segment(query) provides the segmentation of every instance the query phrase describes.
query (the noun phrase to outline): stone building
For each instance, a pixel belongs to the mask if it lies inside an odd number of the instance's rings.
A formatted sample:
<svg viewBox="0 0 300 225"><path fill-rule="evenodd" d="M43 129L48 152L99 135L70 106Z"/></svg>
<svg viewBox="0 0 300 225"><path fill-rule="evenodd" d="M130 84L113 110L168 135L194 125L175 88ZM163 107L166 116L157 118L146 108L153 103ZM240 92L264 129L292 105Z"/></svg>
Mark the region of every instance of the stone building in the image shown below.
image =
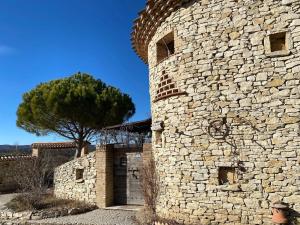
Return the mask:
<svg viewBox="0 0 300 225"><path fill-rule="evenodd" d="M149 65L149 74L153 127L153 151L160 180L160 192L157 205L157 214L162 218L190 224L271 224L271 206L273 202L280 201L289 204L290 219L295 220L300 211L299 173L300 151L300 127L300 0L197 0L148 0L146 7L135 22L132 37L133 46L138 55Z"/></svg>

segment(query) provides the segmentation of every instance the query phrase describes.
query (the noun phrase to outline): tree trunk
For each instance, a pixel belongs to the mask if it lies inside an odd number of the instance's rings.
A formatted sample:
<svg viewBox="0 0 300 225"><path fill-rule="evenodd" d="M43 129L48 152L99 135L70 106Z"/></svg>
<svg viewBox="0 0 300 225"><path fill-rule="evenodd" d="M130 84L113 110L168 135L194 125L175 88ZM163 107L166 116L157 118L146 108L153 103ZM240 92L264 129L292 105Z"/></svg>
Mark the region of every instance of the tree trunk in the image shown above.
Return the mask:
<svg viewBox="0 0 300 225"><path fill-rule="evenodd" d="M83 148L85 143L83 139L81 139L81 138L76 141L77 148L75 154L75 159L80 157L81 155L82 148Z"/></svg>

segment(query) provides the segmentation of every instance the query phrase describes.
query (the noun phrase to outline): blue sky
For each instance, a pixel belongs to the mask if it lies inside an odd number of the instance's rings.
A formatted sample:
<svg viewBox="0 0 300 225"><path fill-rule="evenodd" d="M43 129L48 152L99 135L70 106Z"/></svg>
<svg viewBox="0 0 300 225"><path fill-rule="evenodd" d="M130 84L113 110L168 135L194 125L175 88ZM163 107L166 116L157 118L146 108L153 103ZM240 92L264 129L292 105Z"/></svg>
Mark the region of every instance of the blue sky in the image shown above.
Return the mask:
<svg viewBox="0 0 300 225"><path fill-rule="evenodd" d="M138 57L131 48L130 35L132 24L138 13L145 6L145 0L117 0L111 1L93 0L0 0L0 102L1 106L0 111L0 144L29 144L33 142L50 141L61 141L57 135L38 138L16 127L16 111L23 94L33 88L39 83L71 75L79 71L88 73L102 80L108 84L112 85L131 95L136 105L137 111L135 115L131 120L139 120L150 116L147 67Z"/></svg>

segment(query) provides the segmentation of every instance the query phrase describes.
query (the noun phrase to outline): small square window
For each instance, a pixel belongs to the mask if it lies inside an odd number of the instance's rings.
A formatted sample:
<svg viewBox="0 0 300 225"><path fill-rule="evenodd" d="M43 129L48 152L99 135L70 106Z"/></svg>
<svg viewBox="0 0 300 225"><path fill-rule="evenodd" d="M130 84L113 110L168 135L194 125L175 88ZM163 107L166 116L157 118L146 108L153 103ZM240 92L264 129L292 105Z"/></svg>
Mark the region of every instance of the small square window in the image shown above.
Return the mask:
<svg viewBox="0 0 300 225"><path fill-rule="evenodd" d="M161 62L162 61L175 53L175 48L174 33L172 32L170 33L157 42L157 63Z"/></svg>
<svg viewBox="0 0 300 225"><path fill-rule="evenodd" d="M234 184L236 183L237 177L236 172L236 168L232 167L220 167L219 170L218 178L219 180L219 184L221 185L230 184L228 185Z"/></svg>
<svg viewBox="0 0 300 225"><path fill-rule="evenodd" d="M291 51L292 47L293 49L293 44L291 36L291 33L288 31L280 31L282 32L273 33L265 37L264 42L266 54L269 57L279 57L286 56L290 55Z"/></svg>
<svg viewBox="0 0 300 225"><path fill-rule="evenodd" d="M76 169L76 181L83 181L83 179L84 169Z"/></svg>
<svg viewBox="0 0 300 225"><path fill-rule="evenodd" d="M269 36L270 42L270 44L271 52L284 51L288 50L287 43L286 32L283 32L279 33L272 34Z"/></svg>

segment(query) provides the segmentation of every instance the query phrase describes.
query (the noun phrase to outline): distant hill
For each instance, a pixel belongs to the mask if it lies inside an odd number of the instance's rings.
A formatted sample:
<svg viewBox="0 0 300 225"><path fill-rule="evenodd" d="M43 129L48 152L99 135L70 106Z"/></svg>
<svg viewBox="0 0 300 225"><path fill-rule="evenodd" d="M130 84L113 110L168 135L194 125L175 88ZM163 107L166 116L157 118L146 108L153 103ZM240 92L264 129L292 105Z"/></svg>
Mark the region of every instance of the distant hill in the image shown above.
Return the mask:
<svg viewBox="0 0 300 225"><path fill-rule="evenodd" d="M31 145L18 145L16 148L16 145L0 145L0 155L6 155L19 153L24 154L31 154L32 148L31 150ZM96 146L94 145L90 145L89 148L89 152L92 152L96 150Z"/></svg>
<svg viewBox="0 0 300 225"><path fill-rule="evenodd" d="M21 145L15 146L17 145L0 145L0 155L15 154L13 153L19 152L17 153L21 152L23 154L31 154L31 145Z"/></svg>

